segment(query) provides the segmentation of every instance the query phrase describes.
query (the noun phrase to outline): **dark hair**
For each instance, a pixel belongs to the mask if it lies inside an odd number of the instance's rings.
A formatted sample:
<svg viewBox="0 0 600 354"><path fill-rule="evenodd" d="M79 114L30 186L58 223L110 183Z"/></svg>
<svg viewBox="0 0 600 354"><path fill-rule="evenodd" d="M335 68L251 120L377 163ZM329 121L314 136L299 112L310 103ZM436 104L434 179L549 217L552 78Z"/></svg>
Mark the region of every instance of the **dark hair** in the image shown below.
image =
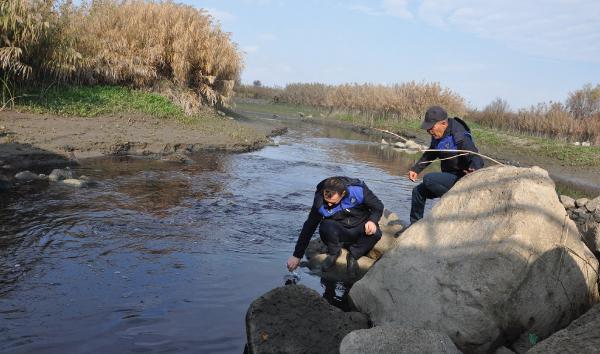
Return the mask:
<svg viewBox="0 0 600 354"><path fill-rule="evenodd" d="M324 196L329 197L334 194L337 193L342 194L346 189L345 185L342 182L339 178L335 177L330 177L325 180L323 186L323 192Z"/></svg>

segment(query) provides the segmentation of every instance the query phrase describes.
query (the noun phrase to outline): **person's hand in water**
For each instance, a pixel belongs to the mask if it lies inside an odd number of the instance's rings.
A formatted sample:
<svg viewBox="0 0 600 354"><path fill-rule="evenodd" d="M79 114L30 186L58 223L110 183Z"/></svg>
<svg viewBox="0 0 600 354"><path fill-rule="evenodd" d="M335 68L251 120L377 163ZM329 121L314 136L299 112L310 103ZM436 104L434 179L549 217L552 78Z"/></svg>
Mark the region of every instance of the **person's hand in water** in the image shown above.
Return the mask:
<svg viewBox="0 0 600 354"><path fill-rule="evenodd" d="M299 265L300 261L300 259L294 256L292 256L288 259L287 263L287 267L290 272L295 270Z"/></svg>
<svg viewBox="0 0 600 354"><path fill-rule="evenodd" d="M376 230L377 232L377 228L376 224L372 221L369 221L365 223L365 234L369 236L375 234Z"/></svg>
<svg viewBox="0 0 600 354"><path fill-rule="evenodd" d="M418 176L418 175L415 171L409 170L408 172L408 176L409 180L413 181L411 182L416 182L416 180Z"/></svg>

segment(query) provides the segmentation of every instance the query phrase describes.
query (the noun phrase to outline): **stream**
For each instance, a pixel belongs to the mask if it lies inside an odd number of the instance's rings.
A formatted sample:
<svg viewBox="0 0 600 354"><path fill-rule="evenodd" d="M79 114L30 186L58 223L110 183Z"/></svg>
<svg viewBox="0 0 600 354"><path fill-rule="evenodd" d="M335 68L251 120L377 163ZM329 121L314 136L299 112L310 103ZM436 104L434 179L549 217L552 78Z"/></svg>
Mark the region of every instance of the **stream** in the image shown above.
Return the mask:
<svg viewBox="0 0 600 354"><path fill-rule="evenodd" d="M327 176L344 175L363 179L389 210L397 213L403 223L408 223L412 183L403 177L416 157L382 146L371 138L344 129L289 122L283 122L290 128L287 134L274 139L280 145L245 154L204 153L192 156L193 163L185 164L127 158L87 160L76 168L77 173L87 175L98 183L91 188L77 189L55 184L39 183L22 186L0 202L0 353L114 353L119 352L242 353L246 342L245 315L250 303L261 295L284 283L287 272L285 265L311 205L316 184ZM300 268L300 283L316 290L341 306L349 285L325 282L305 268Z"/></svg>

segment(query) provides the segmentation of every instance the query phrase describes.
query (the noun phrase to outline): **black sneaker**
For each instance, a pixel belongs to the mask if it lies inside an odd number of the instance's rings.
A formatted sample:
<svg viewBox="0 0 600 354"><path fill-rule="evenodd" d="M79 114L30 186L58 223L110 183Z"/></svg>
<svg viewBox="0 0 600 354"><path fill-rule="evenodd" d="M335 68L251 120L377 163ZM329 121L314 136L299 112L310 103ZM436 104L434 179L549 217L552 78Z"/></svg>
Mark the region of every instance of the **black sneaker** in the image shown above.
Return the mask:
<svg viewBox="0 0 600 354"><path fill-rule="evenodd" d="M350 252L348 252L346 257L347 265L347 273L350 277L354 278L357 276L358 270L358 263L356 259L354 258Z"/></svg>
<svg viewBox="0 0 600 354"><path fill-rule="evenodd" d="M322 271L326 271L334 266L338 257L341 253L341 250L336 253L337 254L331 255L327 255L323 262L322 261L321 269Z"/></svg>

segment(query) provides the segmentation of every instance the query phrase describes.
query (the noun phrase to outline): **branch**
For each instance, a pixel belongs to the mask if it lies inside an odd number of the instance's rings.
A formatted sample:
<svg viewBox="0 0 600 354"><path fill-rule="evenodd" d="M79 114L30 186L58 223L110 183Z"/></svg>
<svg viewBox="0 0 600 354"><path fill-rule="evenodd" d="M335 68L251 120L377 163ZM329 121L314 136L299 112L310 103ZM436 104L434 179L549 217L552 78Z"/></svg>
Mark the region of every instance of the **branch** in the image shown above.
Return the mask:
<svg viewBox="0 0 600 354"><path fill-rule="evenodd" d="M404 140L402 141L406 142L410 140L399 135L394 133L387 130L380 129L376 128L372 128L372 129L383 132L389 134L390 134L398 138Z"/></svg>

